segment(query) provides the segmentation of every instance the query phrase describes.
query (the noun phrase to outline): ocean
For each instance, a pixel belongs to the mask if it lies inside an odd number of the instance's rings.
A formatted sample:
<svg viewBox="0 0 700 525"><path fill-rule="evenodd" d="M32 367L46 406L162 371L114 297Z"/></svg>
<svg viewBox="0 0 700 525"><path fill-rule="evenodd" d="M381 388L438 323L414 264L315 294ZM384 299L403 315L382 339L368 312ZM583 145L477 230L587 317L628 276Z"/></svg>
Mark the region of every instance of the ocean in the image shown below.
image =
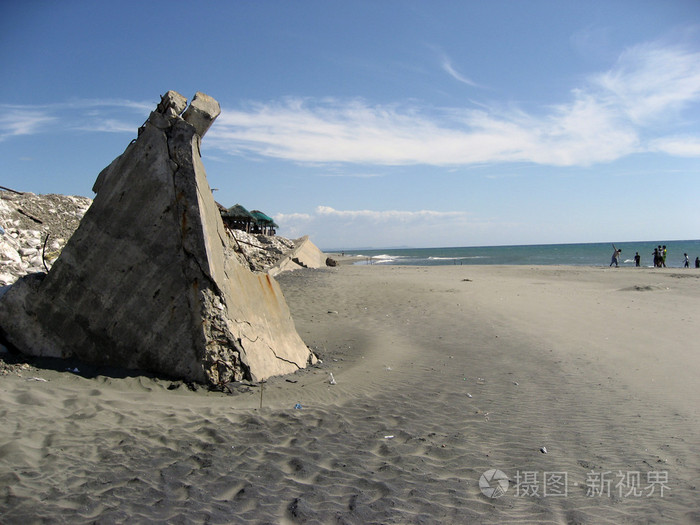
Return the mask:
<svg viewBox="0 0 700 525"><path fill-rule="evenodd" d="M582 244L560 244L538 245L504 246L388 249L350 250L344 251L345 255L357 257L357 264L411 265L420 266L452 265L557 265L592 266L606 266L610 265L613 248L611 243L584 243ZM641 259L640 265L644 267L653 267L653 249L660 245L667 245L667 267L681 268L684 264L684 253L688 254L690 261L690 267L694 269L696 257L700 257L700 240L688 240L686 241L648 241L615 243L616 248L623 250L619 260L620 266L635 267L634 258L635 252L639 252Z"/></svg>

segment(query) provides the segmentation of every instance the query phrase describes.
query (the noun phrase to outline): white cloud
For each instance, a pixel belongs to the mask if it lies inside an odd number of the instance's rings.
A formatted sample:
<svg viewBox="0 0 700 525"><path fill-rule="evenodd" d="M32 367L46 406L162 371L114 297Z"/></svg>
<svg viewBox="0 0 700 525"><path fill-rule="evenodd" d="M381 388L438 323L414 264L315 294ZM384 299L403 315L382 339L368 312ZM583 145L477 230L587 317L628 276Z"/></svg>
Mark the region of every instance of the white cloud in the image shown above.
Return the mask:
<svg viewBox="0 0 700 525"><path fill-rule="evenodd" d="M325 206L317 206L316 211L317 215L327 217L334 217L346 219L365 219L376 222L381 222L389 220L406 222L408 221L427 220L443 220L447 218L463 218L468 215L464 212L447 212L427 210L413 211L407 211L389 210L385 211L365 210L337 210L331 207Z"/></svg>
<svg viewBox="0 0 700 525"><path fill-rule="evenodd" d="M445 221L467 221L470 215L461 211L441 211L425 210L413 211L391 210L338 210L328 206L321 205L316 208L313 213L279 213L274 216L275 221L287 228L300 229L314 223L322 223L327 224L332 221L336 225L342 224L347 225L360 222L370 225L393 223L421 223L428 224L432 222L444 225Z"/></svg>
<svg viewBox="0 0 700 525"><path fill-rule="evenodd" d="M426 245L446 245L454 243L454 232L474 231L483 229L485 223L472 217L471 214L461 211L448 211L420 210L416 211L396 210L339 210L321 204L311 214L298 213L274 215L275 220L280 226L279 233L284 236L295 237L308 234L314 242L326 248L330 248L373 245L378 246L390 246L395 244L397 239L408 239L404 242ZM406 231L410 232L409 238L406 237Z"/></svg>
<svg viewBox="0 0 700 525"><path fill-rule="evenodd" d="M385 175L381 173L365 172L355 172L351 171L349 172L330 172L320 173L319 176L325 177L329 177L358 178L363 179L383 177Z"/></svg>
<svg viewBox="0 0 700 525"><path fill-rule="evenodd" d="M685 157L700 157L700 137L680 136L676 136L672 137L667 137L654 140L651 144L651 150L663 152L674 156Z"/></svg>
<svg viewBox="0 0 700 525"><path fill-rule="evenodd" d="M289 213L287 214L283 213L279 213L273 216L276 222L300 222L312 220L313 216L312 215L303 213Z"/></svg>
<svg viewBox="0 0 700 525"><path fill-rule="evenodd" d="M621 55L615 67L609 71L594 77L593 84L601 88L600 98L612 107L622 112L633 122L640 125L646 125L684 107L700 98L700 53L691 52L678 47L665 47L656 43L648 43L630 48Z"/></svg>
<svg viewBox="0 0 700 525"><path fill-rule="evenodd" d="M515 113L508 115L471 110L443 110L440 115L427 116L417 109L367 105L354 101L348 105L342 101L326 101L323 106L313 106L299 100L287 100L280 104L255 105L248 111L225 111L207 138L209 147L224 149L234 155L252 154L300 162L369 164L393 166L422 164L440 166L455 166L494 162L530 162L552 165L583 165L607 161L636 150L637 135L628 125L618 122L605 107L589 97L579 96L570 105L554 108L549 116L537 117Z"/></svg>
<svg viewBox="0 0 700 525"><path fill-rule="evenodd" d="M647 150L645 135L653 134L660 118L676 119L672 113L697 101L700 95L700 54L646 43L626 51L611 70L591 77L590 83L572 91L570 102L545 108L541 114L527 113L516 108L506 110L486 109L444 108L439 110L409 105L373 105L361 100L324 99L320 101L292 98L270 103L253 103L245 109L233 110L225 109L208 135L208 146L222 149L231 154L270 157L303 163L346 163L393 166L421 164L439 166L461 166L479 163L524 162L555 166L584 166L612 161L624 156ZM443 65L449 73L451 64L446 60Z"/></svg>

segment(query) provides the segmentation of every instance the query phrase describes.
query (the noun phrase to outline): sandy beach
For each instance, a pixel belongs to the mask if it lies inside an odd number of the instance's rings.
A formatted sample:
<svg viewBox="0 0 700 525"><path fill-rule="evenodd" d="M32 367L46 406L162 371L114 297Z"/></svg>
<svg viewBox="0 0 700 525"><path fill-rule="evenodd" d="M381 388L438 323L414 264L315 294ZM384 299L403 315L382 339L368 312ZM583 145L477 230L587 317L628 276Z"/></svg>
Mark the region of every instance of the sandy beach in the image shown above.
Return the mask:
<svg viewBox="0 0 700 525"><path fill-rule="evenodd" d="M11 365L0 379L2 397L0 439L0 523L33 523L700 523L700 392L697 379L700 374L700 273L694 270L670 269L539 266L455 266L417 267L340 265L334 268L298 270L278 277L301 338L323 360L318 366L259 385L236 385L232 394L206 391L165 379L62 362L36 361Z"/></svg>

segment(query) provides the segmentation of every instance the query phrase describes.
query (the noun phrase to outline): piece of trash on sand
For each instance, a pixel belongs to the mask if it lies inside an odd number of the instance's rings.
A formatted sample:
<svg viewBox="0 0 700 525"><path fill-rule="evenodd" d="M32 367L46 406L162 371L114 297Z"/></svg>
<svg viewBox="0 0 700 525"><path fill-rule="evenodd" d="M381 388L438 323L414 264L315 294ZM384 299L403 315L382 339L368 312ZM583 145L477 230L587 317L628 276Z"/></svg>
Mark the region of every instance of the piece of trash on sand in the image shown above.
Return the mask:
<svg viewBox="0 0 700 525"><path fill-rule="evenodd" d="M468 398L472 398L473 396L469 393L466 394Z"/></svg>
<svg viewBox="0 0 700 525"><path fill-rule="evenodd" d="M329 376L329 384L331 385L335 385L337 384L332 373L330 373Z"/></svg>
<svg viewBox="0 0 700 525"><path fill-rule="evenodd" d="M301 408L302 410L302 405L300 403L296 403L294 407L294 409L300 410Z"/></svg>
<svg viewBox="0 0 700 525"><path fill-rule="evenodd" d="M546 448L547 447L541 447L540 450L542 453L547 454L548 452Z"/></svg>
<svg viewBox="0 0 700 525"><path fill-rule="evenodd" d="M513 385L518 386L519 386L519 383L517 381L513 381Z"/></svg>
<svg viewBox="0 0 700 525"><path fill-rule="evenodd" d="M32 377L25 379L28 381L46 382L49 382L46 379L38 377Z"/></svg>
<svg viewBox="0 0 700 525"><path fill-rule="evenodd" d="M70 368L66 368L66 371L69 371L73 373L79 373L79 369L76 367L72 369Z"/></svg>
<svg viewBox="0 0 700 525"><path fill-rule="evenodd" d="M392 439L396 436L392 435L388 435L384 436L384 439Z"/></svg>

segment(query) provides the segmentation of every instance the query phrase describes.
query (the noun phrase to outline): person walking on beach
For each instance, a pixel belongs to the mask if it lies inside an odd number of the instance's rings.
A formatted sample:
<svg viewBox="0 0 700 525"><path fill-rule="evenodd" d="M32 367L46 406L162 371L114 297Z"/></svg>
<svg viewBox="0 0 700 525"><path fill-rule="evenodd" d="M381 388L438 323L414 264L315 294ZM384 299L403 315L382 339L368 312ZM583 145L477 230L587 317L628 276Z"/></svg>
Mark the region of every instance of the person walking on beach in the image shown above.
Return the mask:
<svg viewBox="0 0 700 525"><path fill-rule="evenodd" d="M700 257L696 257L695 262L695 268L700 268Z"/></svg>
<svg viewBox="0 0 700 525"><path fill-rule="evenodd" d="M689 268L689 258L687 253L684 253L684 266L685 268Z"/></svg>
<svg viewBox="0 0 700 525"><path fill-rule="evenodd" d="M663 267L666 267L666 265L667 249L665 245L663 246L662 257L662 263Z"/></svg>
<svg viewBox="0 0 700 525"><path fill-rule="evenodd" d="M659 266L659 256L658 249L656 248L654 248L653 255L653 265L655 268Z"/></svg>
<svg viewBox="0 0 700 525"><path fill-rule="evenodd" d="M620 255L622 251L621 249L617 249L613 243L613 245L614 251L612 255L611 262L609 266L611 267L614 263L616 267L618 267L618 263L619 255Z"/></svg>
<svg viewBox="0 0 700 525"><path fill-rule="evenodd" d="M641 258L638 252L636 252L634 257L635 265L636 267L640 267L640 262Z"/></svg>

